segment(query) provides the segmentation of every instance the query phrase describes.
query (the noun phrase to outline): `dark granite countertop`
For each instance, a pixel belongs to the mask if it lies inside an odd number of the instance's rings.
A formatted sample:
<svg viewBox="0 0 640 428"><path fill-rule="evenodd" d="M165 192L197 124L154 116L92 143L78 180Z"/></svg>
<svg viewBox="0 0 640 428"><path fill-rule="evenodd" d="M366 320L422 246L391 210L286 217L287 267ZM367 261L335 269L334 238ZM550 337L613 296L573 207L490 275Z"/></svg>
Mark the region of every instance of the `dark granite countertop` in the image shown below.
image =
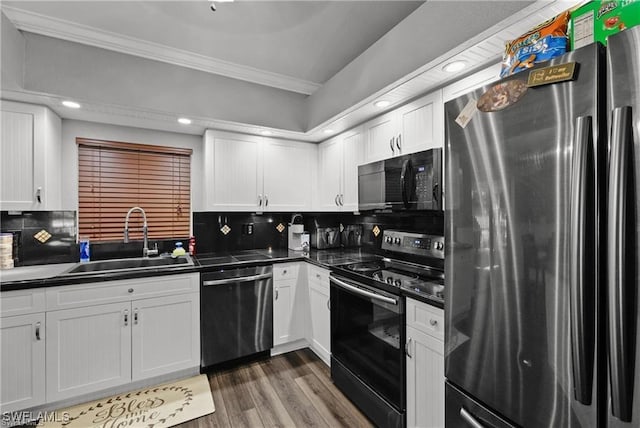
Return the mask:
<svg viewBox="0 0 640 428"><path fill-rule="evenodd" d="M214 253L197 255L193 261L193 265L165 266L136 270L122 270L69 275L65 273L77 264L68 263L18 267L10 270L0 271L0 291L6 291L106 281L144 277L198 272L213 269L298 261L307 261L322 267L329 268L334 265L372 259L376 255L357 249L347 249L313 250L307 254L299 251L272 249L238 251L231 253ZM208 260L206 266L199 261L209 258L219 258L219 260Z"/></svg>
<svg viewBox="0 0 640 428"><path fill-rule="evenodd" d="M312 250L308 253L283 249L264 249L237 251L229 253L212 253L196 255L193 259L193 265L173 265L150 268L142 270L124 270L69 275L64 273L77 264L73 263L54 264L20 267L0 272L0 291L6 291L67 285L155 276L170 275L208 271L225 268L250 266L289 262L305 261L321 267L329 269L333 266L370 260L380 257L372 253L358 248L344 249ZM409 289L401 289L402 294L431 305L442 308L441 304L427 298L419 293Z"/></svg>

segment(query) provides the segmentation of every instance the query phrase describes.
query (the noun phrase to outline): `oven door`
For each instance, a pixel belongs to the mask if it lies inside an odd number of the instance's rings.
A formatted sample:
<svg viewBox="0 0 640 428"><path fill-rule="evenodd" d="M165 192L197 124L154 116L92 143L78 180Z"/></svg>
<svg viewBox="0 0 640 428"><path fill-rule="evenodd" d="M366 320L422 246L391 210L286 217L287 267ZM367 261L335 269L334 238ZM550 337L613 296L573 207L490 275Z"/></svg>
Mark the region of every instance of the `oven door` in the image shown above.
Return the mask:
<svg viewBox="0 0 640 428"><path fill-rule="evenodd" d="M353 373L358 378L400 412L404 412L405 402L405 361L404 354L405 332L404 298L375 289L339 276L331 275L331 347L332 357Z"/></svg>

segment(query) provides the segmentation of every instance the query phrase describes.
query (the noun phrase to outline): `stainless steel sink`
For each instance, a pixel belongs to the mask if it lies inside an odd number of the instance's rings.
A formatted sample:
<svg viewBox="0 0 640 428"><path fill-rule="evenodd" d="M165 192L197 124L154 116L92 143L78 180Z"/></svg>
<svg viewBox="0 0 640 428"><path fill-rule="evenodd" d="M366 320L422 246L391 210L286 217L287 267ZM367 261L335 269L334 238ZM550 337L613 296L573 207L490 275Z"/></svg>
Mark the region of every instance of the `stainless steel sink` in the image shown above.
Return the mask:
<svg viewBox="0 0 640 428"><path fill-rule="evenodd" d="M128 270L136 270L149 269L167 266L192 266L194 261L189 257L179 257L177 258L163 257L157 258L137 258L121 259L79 263L61 275L68 275L94 273Z"/></svg>

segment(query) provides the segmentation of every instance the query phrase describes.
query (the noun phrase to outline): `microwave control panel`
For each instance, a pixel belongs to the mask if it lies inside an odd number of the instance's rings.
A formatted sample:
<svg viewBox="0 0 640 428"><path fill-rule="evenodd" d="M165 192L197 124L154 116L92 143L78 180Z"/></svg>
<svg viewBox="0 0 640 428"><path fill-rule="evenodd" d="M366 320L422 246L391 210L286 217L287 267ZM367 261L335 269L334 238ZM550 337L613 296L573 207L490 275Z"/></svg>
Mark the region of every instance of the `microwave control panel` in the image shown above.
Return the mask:
<svg viewBox="0 0 640 428"><path fill-rule="evenodd" d="M387 250L395 252L404 253L433 257L443 259L444 257L444 236L430 235L399 231L395 230L384 230L381 248Z"/></svg>

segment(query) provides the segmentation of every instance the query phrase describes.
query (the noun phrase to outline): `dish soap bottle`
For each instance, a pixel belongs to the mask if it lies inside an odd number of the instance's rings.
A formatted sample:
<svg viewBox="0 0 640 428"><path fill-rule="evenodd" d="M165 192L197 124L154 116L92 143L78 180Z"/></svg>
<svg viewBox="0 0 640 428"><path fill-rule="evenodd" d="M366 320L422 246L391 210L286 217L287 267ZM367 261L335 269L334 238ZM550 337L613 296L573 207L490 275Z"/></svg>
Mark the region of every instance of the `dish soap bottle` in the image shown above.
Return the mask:
<svg viewBox="0 0 640 428"><path fill-rule="evenodd" d="M172 253L172 257L176 257L183 256L186 254L185 248L184 250L182 242L176 242L175 245L175 247Z"/></svg>

